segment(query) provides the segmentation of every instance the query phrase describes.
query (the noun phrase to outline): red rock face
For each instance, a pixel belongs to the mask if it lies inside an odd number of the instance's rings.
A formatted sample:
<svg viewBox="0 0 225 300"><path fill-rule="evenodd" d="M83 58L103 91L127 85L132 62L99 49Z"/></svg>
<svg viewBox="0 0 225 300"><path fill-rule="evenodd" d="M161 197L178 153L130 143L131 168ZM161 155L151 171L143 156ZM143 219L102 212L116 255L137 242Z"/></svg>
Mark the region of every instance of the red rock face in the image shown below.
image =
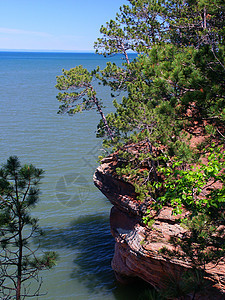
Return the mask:
<svg viewBox="0 0 225 300"><path fill-rule="evenodd" d="M176 222L177 217L173 216L171 208L165 207L158 215L154 217L155 221L150 228L145 226L142 221L142 217L146 211L148 204L144 202L140 203L135 199L135 191L132 185L116 178L112 176L111 169L115 159L111 156L104 160L102 165L98 167L94 175L94 183L110 201L114 205L111 211L110 220L111 232L116 240L114 257L112 261L112 267L115 272L117 280L123 283L133 280L138 277L149 283L157 289L165 288L165 278L172 276L178 280L184 271L191 269L191 265L190 261L160 254L159 250L165 247L171 251L176 250L169 242L170 238L175 236L179 238L186 230ZM195 296L195 299L214 300L225 299L225 260L223 260L217 265L207 265L206 270L208 274L213 280L213 287L206 291L206 293ZM189 295L191 296L185 299L192 299L193 295Z"/></svg>

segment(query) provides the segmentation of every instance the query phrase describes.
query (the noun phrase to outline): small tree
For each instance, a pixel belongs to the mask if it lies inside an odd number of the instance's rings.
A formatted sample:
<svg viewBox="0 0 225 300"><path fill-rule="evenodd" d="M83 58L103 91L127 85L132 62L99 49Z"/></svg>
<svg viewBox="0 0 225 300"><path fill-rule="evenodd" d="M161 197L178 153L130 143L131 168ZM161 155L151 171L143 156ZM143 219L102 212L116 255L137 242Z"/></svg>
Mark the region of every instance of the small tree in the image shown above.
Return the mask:
<svg viewBox="0 0 225 300"><path fill-rule="evenodd" d="M39 196L39 190L38 185L43 174L43 170L37 168L32 165L27 165L21 166L19 159L15 156L11 156L0 170L0 285L0 294L4 297L0 299L15 299L19 300L28 297L40 295L41 282L38 277L38 272L44 269L48 269L55 265L56 255L54 252L47 252L37 258L37 249L30 248L30 243L33 236L40 236L42 233L38 225L38 219L31 216L30 209L36 206ZM30 292L29 287L31 279L36 280L38 285L35 291Z"/></svg>

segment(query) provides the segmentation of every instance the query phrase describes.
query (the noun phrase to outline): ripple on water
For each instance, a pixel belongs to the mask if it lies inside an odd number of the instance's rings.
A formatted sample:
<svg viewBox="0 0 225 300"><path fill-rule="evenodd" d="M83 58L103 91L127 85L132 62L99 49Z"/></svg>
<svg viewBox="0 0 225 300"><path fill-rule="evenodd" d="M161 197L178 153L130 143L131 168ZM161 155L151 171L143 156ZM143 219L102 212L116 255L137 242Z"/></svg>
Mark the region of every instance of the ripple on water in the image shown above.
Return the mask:
<svg viewBox="0 0 225 300"><path fill-rule="evenodd" d="M102 299L106 300L117 299L134 299L135 292L134 287L122 288L115 284L114 277L110 264L113 254L114 242L109 230L109 217L110 205L98 190L93 186L92 175L97 164L96 162L98 155L102 154L100 142L95 139L95 132L99 117L94 111L70 117L57 115L58 103L55 97L57 93L55 88L56 80L56 75L60 75L62 68L69 69L80 63L91 70L98 65L104 67L107 61L98 55L98 60L93 54L27 53L0 53L0 61L1 65L0 74L1 81L0 92L0 120L1 132L0 143L1 147L0 158L0 163L4 163L10 155L16 155L20 158L22 163L30 163L45 170L45 176L42 181L40 203L32 212L40 221L40 225L45 228L47 234L41 242L41 250L55 250L61 255L57 267L47 272L42 272L43 282L43 291L48 291L47 295L39 299L52 300L73 300ZM81 205L74 207L66 205L58 200L55 193L56 184L60 177L70 173L82 174L89 186L90 191L85 201ZM99 96L103 99L106 106L105 111L112 111L112 107L109 90L101 88ZM121 60L115 57L111 60Z"/></svg>

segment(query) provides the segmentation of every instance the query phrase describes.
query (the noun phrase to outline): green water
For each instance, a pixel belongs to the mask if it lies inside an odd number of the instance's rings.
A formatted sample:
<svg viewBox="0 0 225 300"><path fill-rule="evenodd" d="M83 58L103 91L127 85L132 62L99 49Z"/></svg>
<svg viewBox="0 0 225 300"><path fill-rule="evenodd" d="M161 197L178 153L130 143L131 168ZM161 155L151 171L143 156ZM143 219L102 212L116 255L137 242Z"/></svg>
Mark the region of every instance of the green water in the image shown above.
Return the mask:
<svg viewBox="0 0 225 300"><path fill-rule="evenodd" d="M45 169L45 175L41 185L41 199L33 214L39 218L41 227L46 230L46 235L41 242L40 250L54 250L58 252L60 258L56 267L49 271L41 272L43 282L41 292L48 293L39 299L53 300L62 299L69 300L76 299L80 300L93 299L137 299L142 285L135 285L124 287L116 283L110 264L113 255L114 241L110 234L109 221L109 216L111 205L105 198L94 186L92 180L93 173L97 165L97 157L101 152L101 143L95 137L95 132L99 117L95 111L81 114L71 117L57 115L58 104L55 97L57 92L54 87L56 83L56 75L60 75L62 68L68 69L76 65L82 64L90 70L98 65L103 67L107 60L93 54L49 53L13 53L1 52L0 57L0 122L1 130L0 143L1 147L0 156L0 162L4 163L10 155L16 155L20 158L22 163L32 163L37 167ZM101 88L100 92L106 106L105 110L109 112L112 108L108 90ZM121 57L113 57L117 63L121 63Z"/></svg>

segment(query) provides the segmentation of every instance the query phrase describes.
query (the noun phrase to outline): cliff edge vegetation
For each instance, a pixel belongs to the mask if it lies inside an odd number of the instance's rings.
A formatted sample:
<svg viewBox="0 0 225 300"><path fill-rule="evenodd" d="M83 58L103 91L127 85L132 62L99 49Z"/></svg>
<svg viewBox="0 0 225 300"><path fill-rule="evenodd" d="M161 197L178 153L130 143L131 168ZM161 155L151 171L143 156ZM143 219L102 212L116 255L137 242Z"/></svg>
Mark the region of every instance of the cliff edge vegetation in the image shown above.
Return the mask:
<svg viewBox="0 0 225 300"><path fill-rule="evenodd" d="M188 234L181 239L174 239L170 242L180 247L184 256L191 260L194 268L202 268L209 262L216 264L224 257L225 245L224 241L225 205L224 169L225 165L225 80L225 4L223 0L130 0L120 8L115 19L108 22L100 30L101 37L95 43L96 52L107 57L119 53L125 58L121 67L109 61L104 69L97 68L90 72L80 66L67 71L63 69L63 74L57 78L58 98L61 104L58 112L72 114L85 110L96 109L101 117L96 136L104 138L103 143L108 152L115 153L118 161L112 175L124 181L132 183L135 188L136 198L140 203L147 201L149 208L143 216L143 221L149 228L153 224L155 216L151 211L158 213L165 207L171 207L173 215L181 216L184 211L190 212L184 217L179 219L180 224L189 229ZM94 80L111 88L111 94L115 112L104 115L102 102L93 86ZM122 91L125 95L120 102L116 100L116 95ZM129 59L131 50L138 55L134 60ZM177 255L166 249L162 249L165 255Z"/></svg>

